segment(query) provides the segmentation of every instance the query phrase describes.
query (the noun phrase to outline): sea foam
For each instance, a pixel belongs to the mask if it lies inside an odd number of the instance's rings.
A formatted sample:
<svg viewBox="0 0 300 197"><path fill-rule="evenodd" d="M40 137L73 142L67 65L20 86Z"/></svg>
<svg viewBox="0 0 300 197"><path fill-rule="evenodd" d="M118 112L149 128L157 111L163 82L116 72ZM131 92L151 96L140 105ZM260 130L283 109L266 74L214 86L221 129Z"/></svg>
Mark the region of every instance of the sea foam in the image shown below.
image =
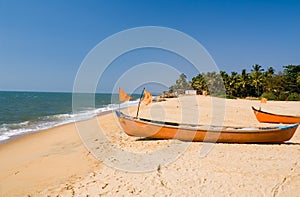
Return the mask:
<svg viewBox="0 0 300 197"><path fill-rule="evenodd" d="M119 108L125 108L130 106L134 106L138 104L138 100L134 101L129 101L124 103L118 104L109 104L103 107L98 108L94 109L88 109L77 113L63 114L58 114L39 117L37 120L23 121L23 122L7 124L5 123L0 125L0 141L4 141L16 136L43 130L70 123L75 122L86 120L94 117L100 115L105 112L115 110Z"/></svg>

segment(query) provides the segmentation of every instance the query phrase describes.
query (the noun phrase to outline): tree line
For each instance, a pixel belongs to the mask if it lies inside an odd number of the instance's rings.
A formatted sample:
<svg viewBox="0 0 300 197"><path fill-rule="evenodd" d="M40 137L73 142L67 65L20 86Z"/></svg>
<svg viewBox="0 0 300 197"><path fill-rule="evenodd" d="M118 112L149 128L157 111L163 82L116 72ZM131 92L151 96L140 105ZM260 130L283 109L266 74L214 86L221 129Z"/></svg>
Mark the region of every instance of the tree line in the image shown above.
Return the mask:
<svg viewBox="0 0 300 197"><path fill-rule="evenodd" d="M241 73L233 72L229 74L225 71L201 73L194 77L188 82L185 75L181 74L175 85L171 86L168 91L173 92L179 90L192 88L201 94L205 91L207 93L214 96L226 96L228 98L233 98L240 97L238 98L255 97L263 97L272 100L300 100L300 65L293 65L283 66L283 72L275 73L274 67L270 67L264 70L261 65L256 64L252 66L250 73L246 69L242 69Z"/></svg>

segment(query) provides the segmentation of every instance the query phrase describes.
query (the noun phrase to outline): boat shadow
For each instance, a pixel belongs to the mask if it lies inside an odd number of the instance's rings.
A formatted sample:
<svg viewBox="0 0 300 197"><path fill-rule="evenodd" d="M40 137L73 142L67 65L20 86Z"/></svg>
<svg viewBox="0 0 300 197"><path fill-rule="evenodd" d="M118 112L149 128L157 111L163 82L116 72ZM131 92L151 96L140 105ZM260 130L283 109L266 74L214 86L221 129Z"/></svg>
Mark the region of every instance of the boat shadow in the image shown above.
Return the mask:
<svg viewBox="0 0 300 197"><path fill-rule="evenodd" d="M263 145L290 145L288 146L293 145L299 146L300 144L300 143L296 142L284 142L280 143L245 143L248 144Z"/></svg>
<svg viewBox="0 0 300 197"><path fill-rule="evenodd" d="M164 141L169 140L171 139L167 139L161 138L162 139L156 138L151 138L143 137L135 140L136 141Z"/></svg>
<svg viewBox="0 0 300 197"><path fill-rule="evenodd" d="M300 144L300 142L290 142L274 143L259 143L255 142L251 143L233 143L217 142L199 142L202 143L206 143L223 144L236 144L253 145L283 145L294 146L292 145L299 146ZM171 139L165 139L161 138L163 139L153 138L141 138L134 140L137 141L158 141L173 140ZM191 142L193 141L188 141L180 140L178 141L187 142ZM198 142L193 142L196 143Z"/></svg>

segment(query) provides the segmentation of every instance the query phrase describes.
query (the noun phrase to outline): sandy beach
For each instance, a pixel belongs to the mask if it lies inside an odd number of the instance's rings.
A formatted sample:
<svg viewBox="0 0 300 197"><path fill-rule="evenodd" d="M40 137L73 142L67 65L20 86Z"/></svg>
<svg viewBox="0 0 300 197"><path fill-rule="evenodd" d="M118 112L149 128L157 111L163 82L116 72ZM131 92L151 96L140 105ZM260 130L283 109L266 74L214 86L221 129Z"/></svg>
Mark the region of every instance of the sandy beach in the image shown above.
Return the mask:
<svg viewBox="0 0 300 197"><path fill-rule="evenodd" d="M127 136L120 128L113 113L109 113L89 120L65 125L31 134L5 144L0 145L0 196L124 196L201 196L299 196L300 174L300 129L298 128L292 139L284 144L228 144L220 143L216 144L199 142L183 142L175 140L149 140ZM140 107L140 117L169 121L234 126L270 126L257 121L250 106L260 107L264 110L282 114L300 115L300 102L272 101L262 104L257 100L247 100L241 99L231 100L201 96L185 96ZM110 158L116 155L108 146L112 146L121 151L146 155L178 143L187 148L182 153L175 148L173 152L175 158L153 167L151 162L142 170L136 172L131 168L124 166L118 168ZM135 115L136 106L123 110L126 114ZM98 130L102 130L109 145L104 145ZM95 159L95 155L106 156L107 160ZM207 154L201 155L205 147L211 148Z"/></svg>

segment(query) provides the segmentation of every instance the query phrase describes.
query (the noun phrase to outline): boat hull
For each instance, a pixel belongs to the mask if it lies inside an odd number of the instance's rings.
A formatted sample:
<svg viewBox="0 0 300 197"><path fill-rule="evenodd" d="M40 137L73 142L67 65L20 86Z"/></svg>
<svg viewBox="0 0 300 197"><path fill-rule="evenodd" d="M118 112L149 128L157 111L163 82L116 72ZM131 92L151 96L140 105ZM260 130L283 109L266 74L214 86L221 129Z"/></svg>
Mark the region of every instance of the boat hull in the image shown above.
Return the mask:
<svg viewBox="0 0 300 197"><path fill-rule="evenodd" d="M280 123L287 124L300 123L300 117L292 116L290 116L275 114L258 110L253 107L252 108L254 113L258 121L264 123Z"/></svg>
<svg viewBox="0 0 300 197"><path fill-rule="evenodd" d="M298 124L291 125L284 127L260 128L221 127L217 127L201 125L194 125L171 123L167 123L163 124L163 122L147 120L148 119L137 119L123 114L117 111L117 116L118 116L120 125L126 134L130 136L141 137L156 139L176 139L186 141L191 141L233 143L279 143L290 140L297 128Z"/></svg>

